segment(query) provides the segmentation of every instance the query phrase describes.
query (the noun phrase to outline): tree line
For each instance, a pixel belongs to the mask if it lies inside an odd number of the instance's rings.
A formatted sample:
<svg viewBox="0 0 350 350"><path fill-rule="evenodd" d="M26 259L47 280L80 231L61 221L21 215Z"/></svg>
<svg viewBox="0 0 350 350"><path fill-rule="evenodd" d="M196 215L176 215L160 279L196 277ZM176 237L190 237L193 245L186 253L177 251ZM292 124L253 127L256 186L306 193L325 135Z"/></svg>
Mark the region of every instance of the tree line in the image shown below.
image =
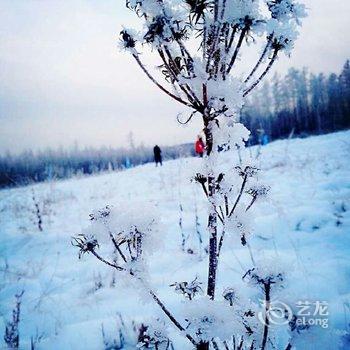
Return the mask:
<svg viewBox="0 0 350 350"><path fill-rule="evenodd" d="M101 172L122 170L131 167L148 163L153 161L153 148L141 145L136 147L132 144L129 148L114 148L110 147L92 148L92 147L80 149L76 146L69 150L65 150L61 148L55 150L51 149L34 153L32 150L25 151L18 155L13 155L8 152L4 155L0 156L0 188L14 186L26 185L35 182L59 179L69 178L73 176L88 175ZM194 156L193 144L184 144L182 145L162 147L162 154L164 159L175 159L181 157Z"/></svg>
<svg viewBox="0 0 350 350"><path fill-rule="evenodd" d="M312 74L305 68L301 70L293 68L283 77L276 74L252 94L242 111L241 119L251 132L250 144L254 145L262 142L263 135L271 140L283 138L292 134L298 136L305 136L311 134L320 134L350 128L350 61L347 59L340 74ZM35 153L29 150L17 155L7 154L0 156L0 188L25 184L53 179L63 179L78 175L85 175L107 171L121 170L133 166L144 164L153 161L153 150L149 147L135 145L130 132L129 137L129 148L110 148L106 147L81 149L74 147L70 150L59 149L55 150L49 149L45 151ZM185 156L195 156L192 143L169 147L162 147L164 159L174 159Z"/></svg>
<svg viewBox="0 0 350 350"><path fill-rule="evenodd" d="M310 73L306 68L299 70L292 67L284 77L275 74L271 80L264 83L251 97L242 112L242 121L252 133L251 144L260 143L262 135L266 135L271 139L277 139L286 137L291 134L299 136L305 136L311 134L321 134L349 128L350 124L350 61L346 60L340 74L332 73L328 75Z"/></svg>

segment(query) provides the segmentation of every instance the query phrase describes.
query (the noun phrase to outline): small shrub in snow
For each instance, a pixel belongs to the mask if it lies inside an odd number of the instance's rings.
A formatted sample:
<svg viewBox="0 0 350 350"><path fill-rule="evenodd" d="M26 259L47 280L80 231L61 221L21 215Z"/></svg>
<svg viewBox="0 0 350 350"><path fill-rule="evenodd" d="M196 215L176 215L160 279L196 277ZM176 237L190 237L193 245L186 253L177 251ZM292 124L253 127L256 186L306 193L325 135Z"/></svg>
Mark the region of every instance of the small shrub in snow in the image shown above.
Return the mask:
<svg viewBox="0 0 350 350"><path fill-rule="evenodd" d="M106 329L104 325L101 327L104 350L139 349L174 350L172 343L168 337L164 322L158 319L153 320L150 324L138 323L133 321L132 323L124 321L121 315L119 315L119 321L117 324L117 331L114 329Z"/></svg>
<svg viewBox="0 0 350 350"><path fill-rule="evenodd" d="M6 344L9 349L17 349L19 348L20 338L19 331L20 317L20 313L22 298L24 291L20 293L15 295L16 301L15 308L13 309L12 316L12 320L7 322L6 324L5 331L4 340Z"/></svg>
<svg viewBox="0 0 350 350"><path fill-rule="evenodd" d="M139 327L138 342L137 347L141 349L169 350L173 350L174 348L171 341L169 339L166 332L165 327L159 327L160 323L159 321L154 323L158 326L151 325L147 325L141 324Z"/></svg>
<svg viewBox="0 0 350 350"><path fill-rule="evenodd" d="M39 204L36 198L34 190L32 190L32 198L35 209L34 213L36 217L37 224L39 231L41 231L43 230L42 225L42 213L40 209Z"/></svg>
<svg viewBox="0 0 350 350"><path fill-rule="evenodd" d="M48 196L42 194L38 195L32 188L31 192L31 196L32 204L30 209L32 216L32 220L34 224L40 232L42 232L45 224L49 224L51 220L52 210L51 208L52 204L52 199Z"/></svg>

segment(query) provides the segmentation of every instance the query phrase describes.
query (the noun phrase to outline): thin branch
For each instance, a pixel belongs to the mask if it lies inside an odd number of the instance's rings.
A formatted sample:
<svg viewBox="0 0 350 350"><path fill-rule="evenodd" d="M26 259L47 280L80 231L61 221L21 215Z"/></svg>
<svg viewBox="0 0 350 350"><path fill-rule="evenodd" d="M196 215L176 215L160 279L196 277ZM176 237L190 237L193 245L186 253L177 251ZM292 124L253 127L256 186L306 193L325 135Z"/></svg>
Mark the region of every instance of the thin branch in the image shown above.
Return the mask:
<svg viewBox="0 0 350 350"><path fill-rule="evenodd" d="M212 343L214 350L220 350L218 344L217 345L216 341L213 340Z"/></svg>
<svg viewBox="0 0 350 350"><path fill-rule="evenodd" d="M205 192L206 197L208 197L209 196L208 191L204 183L202 181L201 184L204 194Z"/></svg>
<svg viewBox="0 0 350 350"><path fill-rule="evenodd" d="M233 55L227 69L227 74L229 74L236 60L241 47L246 33L247 33L248 29L247 27L244 27L242 30L241 34L239 38L238 42Z"/></svg>
<svg viewBox="0 0 350 350"><path fill-rule="evenodd" d="M214 69L213 74L214 72L214 77L217 78L220 67L221 59L221 51L220 47L216 50L214 58Z"/></svg>
<svg viewBox="0 0 350 350"><path fill-rule="evenodd" d="M158 83L148 71L142 63L139 58L136 54L133 54L133 56L140 67L151 81L159 88L168 95L177 101L189 107L193 107L191 104L183 100L179 97L173 94L162 86L162 85Z"/></svg>
<svg viewBox="0 0 350 350"><path fill-rule="evenodd" d="M207 27L206 22L204 17L203 31L203 35L202 46L201 44L202 48L202 57L204 63L206 53L207 37Z"/></svg>
<svg viewBox="0 0 350 350"><path fill-rule="evenodd" d="M223 80L226 80L226 67L227 63L226 62L228 53L227 51L229 36L230 31L230 27L228 23L225 23L223 27L224 36L225 40L224 46L224 50L221 54L222 57L221 62L220 73L221 71L222 75Z"/></svg>
<svg viewBox="0 0 350 350"><path fill-rule="evenodd" d="M246 242L246 245L248 249L251 260L253 264L253 266L256 266L256 264L253 254L251 247L249 243L250 242Z"/></svg>
<svg viewBox="0 0 350 350"><path fill-rule="evenodd" d="M245 97L259 84L269 71L276 60L278 55L278 49L275 49L272 57L267 67L264 72L263 72L255 83L248 89L244 91L244 95L243 96Z"/></svg>
<svg viewBox="0 0 350 350"><path fill-rule="evenodd" d="M260 65L263 61L267 53L272 41L272 36L273 38L272 34L268 39L267 43L258 61L251 72L245 80L244 83L248 83L249 81L255 73L259 67Z"/></svg>
<svg viewBox="0 0 350 350"><path fill-rule="evenodd" d="M107 265L116 269L120 271L125 271L125 269L108 261L103 258L97 253L93 250L89 251L99 260Z"/></svg>
<svg viewBox="0 0 350 350"><path fill-rule="evenodd" d="M233 44L234 39L238 28L238 25L235 25L232 30L232 31L229 42L228 43L226 46L226 53L230 53L229 52Z"/></svg>
<svg viewBox="0 0 350 350"><path fill-rule="evenodd" d="M184 56L184 52L187 56L187 59L191 62L193 62L193 59L189 52L185 46L179 38L177 37L172 25L171 24L165 11L164 4L163 2L163 4L162 11L165 19L173 36L175 40L179 46L184 59L186 59Z"/></svg>
<svg viewBox="0 0 350 350"><path fill-rule="evenodd" d="M170 66L166 61L163 53L160 49L158 51L164 63L171 72L172 72L174 80L177 82L180 88L186 95L189 99L189 100L193 100L199 105L197 106L201 106L201 104L199 100L193 91L188 84L184 84L184 85L188 91L185 90L183 86L179 81L177 77L177 74L181 74L180 70L177 70L177 72L174 72L172 68ZM176 69L176 64L167 46L165 46L164 49L167 55L169 60L171 61L174 68Z"/></svg>
<svg viewBox="0 0 350 350"><path fill-rule="evenodd" d="M209 240L209 260L208 273L207 294L210 298L210 299L214 300L215 296L216 281L218 261L217 256L217 218L218 216L215 204L211 202L212 209L210 209L208 220L208 229L210 237ZM216 182L214 176L208 175L208 183L209 197L212 198L215 196ZM207 136L207 144L212 142L212 135L210 129L206 128L205 132Z"/></svg>
<svg viewBox="0 0 350 350"><path fill-rule="evenodd" d="M223 217L221 217L219 213L215 207L215 211L217 215L220 220L221 223L224 224L224 220Z"/></svg>
<svg viewBox="0 0 350 350"><path fill-rule="evenodd" d="M185 332L186 331L184 327L179 323L167 308L152 290L148 290L149 293L162 310L168 317L171 321L181 332ZM91 253L99 260L107 265L117 269L117 270L124 271L128 271L123 268L111 263L103 258L93 250L91 250ZM185 334L186 338L189 339L192 344L196 346L198 344L197 343L194 338L190 335L189 334ZM133 277L137 278L133 273L132 271L129 271L129 274ZM142 283L142 279L138 278Z"/></svg>
<svg viewBox="0 0 350 350"><path fill-rule="evenodd" d="M221 13L221 17L220 15L221 19L222 20L223 20L225 12L226 6L226 1L228 0L223 0L222 8Z"/></svg>
<svg viewBox="0 0 350 350"><path fill-rule="evenodd" d="M219 8L219 1L221 0L217 0L215 1L214 10L214 22L217 22L218 18Z"/></svg>
<svg viewBox="0 0 350 350"><path fill-rule="evenodd" d="M152 290L149 290L149 292L152 297L162 310L168 317L172 322L181 332L185 332L185 328L180 324L170 312L162 302ZM196 346L198 344L197 343L193 337L191 335L187 334L186 333L186 338L189 339L192 344Z"/></svg>
<svg viewBox="0 0 350 350"><path fill-rule="evenodd" d="M179 46L182 54L184 57L184 52L187 56L187 59L191 62L193 62L193 59L191 55L185 46L179 39L175 39Z"/></svg>
<svg viewBox="0 0 350 350"><path fill-rule="evenodd" d="M116 249L124 261L125 262L127 262L126 258L124 254L122 252L113 235L110 231L109 234L109 235Z"/></svg>
<svg viewBox="0 0 350 350"><path fill-rule="evenodd" d="M248 205L245 211L247 212L252 206L256 200L257 198L257 196L254 196L252 199L251 203Z"/></svg>
<svg viewBox="0 0 350 350"><path fill-rule="evenodd" d="M243 180L240 191L235 202L233 207L231 211L228 216L229 217L231 217L235 210L240 200L242 195L247 182L248 176L249 175L245 174Z"/></svg>
<svg viewBox="0 0 350 350"><path fill-rule="evenodd" d="M188 118L184 121L181 121L180 118L180 114L178 114L176 118L178 122L182 125L184 125L188 124L193 117L197 111L193 111L195 112L192 112Z"/></svg>
<svg viewBox="0 0 350 350"><path fill-rule="evenodd" d="M207 85L204 82L202 86L203 92L203 103L204 107L206 107L208 103Z"/></svg>
<svg viewBox="0 0 350 350"><path fill-rule="evenodd" d="M225 347L225 350L229 350L229 347L226 340L223 342L223 343Z"/></svg>
<svg viewBox="0 0 350 350"><path fill-rule="evenodd" d="M211 47L209 48L207 61L206 66L206 72L209 73L210 65L211 61L216 50L217 45L219 37L220 29L220 23L217 27L215 26L211 31L213 36L212 41ZM217 24L216 22L215 24Z"/></svg>
<svg viewBox="0 0 350 350"><path fill-rule="evenodd" d="M158 52L162 60L165 67L169 73L172 77L172 83L175 82L179 85L180 88L185 94L191 103L194 103L195 101L194 97L186 90L182 84L181 85L177 76L180 72L179 71L175 72L174 70L169 64L166 60L166 59L162 50L158 48ZM174 68L177 66L171 56L170 52L167 52L167 54L172 63Z"/></svg>
<svg viewBox="0 0 350 350"><path fill-rule="evenodd" d="M133 260L134 259L131 248L129 239L127 242L127 245L129 252L131 260Z"/></svg>
<svg viewBox="0 0 350 350"><path fill-rule="evenodd" d="M220 255L221 249L222 247L225 234L225 229L224 227L219 241L218 248L217 256L219 257Z"/></svg>
<svg viewBox="0 0 350 350"><path fill-rule="evenodd" d="M225 213L227 217L229 214L229 208L228 199L227 195L224 196L225 204Z"/></svg>
<svg viewBox="0 0 350 350"><path fill-rule="evenodd" d="M225 217L223 210L221 205L219 206L220 212L223 218Z"/></svg>

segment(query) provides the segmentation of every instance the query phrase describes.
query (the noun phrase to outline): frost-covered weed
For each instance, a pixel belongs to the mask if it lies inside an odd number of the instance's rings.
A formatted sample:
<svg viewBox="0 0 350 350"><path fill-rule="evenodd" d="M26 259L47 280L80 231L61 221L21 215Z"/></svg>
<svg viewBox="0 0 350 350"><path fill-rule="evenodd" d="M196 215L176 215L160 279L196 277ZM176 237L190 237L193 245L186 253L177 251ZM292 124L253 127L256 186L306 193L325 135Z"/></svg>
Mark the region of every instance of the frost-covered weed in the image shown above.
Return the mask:
<svg viewBox="0 0 350 350"><path fill-rule="evenodd" d="M186 281L182 282L175 282L169 286L174 287L174 288L176 292L183 295L190 300L191 300L197 295L203 293L202 284L203 283L198 280L197 276L193 281L189 282Z"/></svg>
<svg viewBox="0 0 350 350"><path fill-rule="evenodd" d="M112 327L106 327L106 325L102 324L101 331L104 350L139 349L174 350L172 343L168 337L166 328L163 322L159 319L151 320L148 324L143 323L131 322L125 321L119 313L117 323Z"/></svg>
<svg viewBox="0 0 350 350"><path fill-rule="evenodd" d="M207 201L208 221L208 276L206 288L202 288L203 282L198 280L176 282L170 286L185 296L183 314L175 317L150 286L147 271L147 256L158 248L161 237L154 212L141 207L106 207L91 214L91 225L72 241L79 249L79 256L89 253L121 274L139 283L137 289L146 290L170 321L198 350L221 347L239 349L265 349L269 341L273 343L268 322L259 327L254 319L257 307L243 297L237 298L231 285L220 298L216 293L219 262L226 235L232 247L243 246L250 256L252 265L243 273L243 280L262 294L265 304L265 321L268 314L271 296L281 285L285 278L281 271L271 271L270 263L256 264L249 241L253 231L253 205L266 198L270 186L259 181L259 167L252 162L240 160L239 164L232 163L238 150L243 150L250 134L249 130L239 122L241 109L247 96L257 87L277 60L280 53L290 54L298 34L297 29L305 15L305 6L293 0L127 0L126 4L144 23L142 31L138 33L125 27L121 32L119 46L130 54L147 77L163 92L176 101L190 108L189 116L181 122L185 124L195 117L200 117L203 122L203 131L206 143L206 155L201 168L195 170L194 180L199 184ZM256 64L242 76L237 71L244 45L262 44L262 49L257 49ZM159 60L158 68L164 79L161 84L143 62L142 53L145 47L149 47ZM162 343L163 332L150 332L147 328L145 346L154 340ZM206 295L199 296L204 289ZM180 230L183 225L180 217Z"/></svg>
<svg viewBox="0 0 350 350"><path fill-rule="evenodd" d="M19 330L20 318L20 313L21 307L22 297L24 293L24 289L23 291L15 295L16 302L15 307L12 312L12 319L6 323L4 339L8 349L17 349L19 348L20 338Z"/></svg>

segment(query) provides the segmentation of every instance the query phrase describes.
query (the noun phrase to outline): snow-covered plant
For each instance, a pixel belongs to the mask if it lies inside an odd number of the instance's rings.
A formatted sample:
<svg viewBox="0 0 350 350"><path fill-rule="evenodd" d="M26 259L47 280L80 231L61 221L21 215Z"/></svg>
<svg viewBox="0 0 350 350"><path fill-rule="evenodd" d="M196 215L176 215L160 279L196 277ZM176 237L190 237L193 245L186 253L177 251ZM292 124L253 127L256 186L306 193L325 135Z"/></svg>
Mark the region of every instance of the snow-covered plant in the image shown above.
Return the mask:
<svg viewBox="0 0 350 350"><path fill-rule="evenodd" d="M33 212L35 215L37 226L40 232L41 231L43 230L42 225L43 222L42 217L42 212L40 208L39 204L36 198L34 190L32 190L32 196L33 204L35 209Z"/></svg>
<svg viewBox="0 0 350 350"><path fill-rule="evenodd" d="M31 220L40 232L42 232L45 226L51 224L51 217L53 213L52 207L53 199L48 195L37 193L32 187L31 192L30 204L28 202L28 207L26 206L22 209L28 210L30 213Z"/></svg>
<svg viewBox="0 0 350 350"><path fill-rule="evenodd" d="M12 312L12 320L6 323L4 339L8 349L18 349L19 347L20 337L19 333L20 315L20 311L21 307L22 297L24 293L24 289L23 291L15 295L16 301L15 307Z"/></svg>
<svg viewBox="0 0 350 350"><path fill-rule="evenodd" d="M203 291L202 286L201 288L202 282L198 281L198 277L196 277L193 281L189 282L186 281L182 282L175 282L169 286L174 287L176 292L183 295L190 300L191 300L198 294L202 293Z"/></svg>
<svg viewBox="0 0 350 350"><path fill-rule="evenodd" d="M141 33L125 27L121 32L119 46L130 54L147 77L164 93L189 109L188 117L178 122L187 123L196 116L202 119L206 146L203 168L193 178L199 183L208 202L208 231L209 235L208 254L208 274L205 296L193 298L201 286L192 282L174 283L175 289L187 297L189 306L186 311L192 311L181 321L174 317L150 288L149 292L168 318L197 349L219 348L223 345L228 349L228 340L235 339L234 349L265 349L269 338L269 326L265 325L261 333L256 326L247 324L254 313L251 306L243 303L240 309L235 311L236 306L234 289L219 301L216 293L218 264L225 237L229 235L236 243L241 244L249 250L253 266L244 274L244 279L263 290L266 295L283 277L281 273L265 274L254 261L249 242L252 218L250 208L268 194L269 186L259 183L257 177L259 170L254 164L235 164L233 160L237 150L243 150L251 132L240 122L240 112L246 97L258 86L282 53L290 54L298 34L297 29L305 15L305 7L293 0L126 0L126 7L135 12L144 25ZM139 215L144 211L138 211L136 216L128 213L128 226L123 219L123 211L113 216L111 209L93 214L91 228L81 236L76 238L75 243L80 249L80 254L91 253L103 262L121 272L125 272L144 282L144 256L153 245L146 242L152 241L154 221ZM109 260L98 253L100 240L97 235L112 241L113 250ZM148 52L158 59L156 70L152 71L145 65L142 53ZM245 55L252 55L253 49L246 50L247 45L256 48L256 62L244 72L246 66Z"/></svg>
<svg viewBox="0 0 350 350"><path fill-rule="evenodd" d="M137 347L141 349L174 350L172 343L167 335L166 329L159 319L152 323L154 324L148 325L141 324L138 330L139 334L138 335L138 342Z"/></svg>
<svg viewBox="0 0 350 350"><path fill-rule="evenodd" d="M186 236L184 232L183 225L183 207L182 203L179 203L179 227L182 239L181 247L184 252L185 250L186 240Z"/></svg>
<svg viewBox="0 0 350 350"><path fill-rule="evenodd" d="M146 323L140 323L133 321L124 320L122 316L118 313L117 325L112 324L102 325L101 330L104 350L139 349L171 350L175 350L171 341L168 337L164 321L160 320L161 319L150 320Z"/></svg>

